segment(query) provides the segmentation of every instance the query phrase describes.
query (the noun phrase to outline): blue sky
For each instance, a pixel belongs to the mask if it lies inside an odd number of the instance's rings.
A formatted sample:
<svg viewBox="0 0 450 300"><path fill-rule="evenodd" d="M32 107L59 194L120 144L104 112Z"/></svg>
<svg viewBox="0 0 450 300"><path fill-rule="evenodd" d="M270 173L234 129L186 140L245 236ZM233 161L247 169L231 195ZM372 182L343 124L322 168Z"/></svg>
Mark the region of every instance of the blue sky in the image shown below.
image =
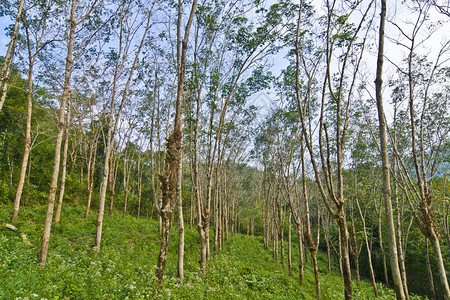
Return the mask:
<svg viewBox="0 0 450 300"><path fill-rule="evenodd" d="M4 56L6 52L7 46L9 43L9 39L5 34L5 28L10 24L12 24L12 20L10 18L6 17L0 17L0 55L3 56Z"/></svg>

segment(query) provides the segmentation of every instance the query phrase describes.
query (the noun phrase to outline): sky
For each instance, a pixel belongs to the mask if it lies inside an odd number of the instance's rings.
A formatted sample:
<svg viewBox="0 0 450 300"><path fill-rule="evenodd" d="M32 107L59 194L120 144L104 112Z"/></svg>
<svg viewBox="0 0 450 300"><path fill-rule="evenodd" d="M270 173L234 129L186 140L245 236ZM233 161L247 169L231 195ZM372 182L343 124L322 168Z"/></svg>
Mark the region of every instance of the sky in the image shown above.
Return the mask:
<svg viewBox="0 0 450 300"><path fill-rule="evenodd" d="M395 66L390 62L399 63L406 56L406 49L395 44L394 40L405 42L404 37L403 39L398 35L399 31L396 27L397 26L406 32L410 32L416 17L402 5L400 1L388 1L388 22L386 25L386 32L387 36L395 37L393 40L386 40L385 80L395 72ZM431 58L435 57L443 41L450 39L450 25L448 22L450 18L438 13L436 9L432 8L430 16L432 21L439 21L443 23L428 41L421 46L422 52ZM262 108L264 116L270 111L270 103L276 96L273 91L263 91L252 96L250 103ZM9 17L0 17L0 56L4 56L6 52L9 41L9 37L5 35L6 31L5 29L8 25L13 24L13 20ZM271 58L272 67L271 71L276 77L287 66L288 62L285 57L286 53L283 52ZM368 62L368 66L376 66L376 47L374 47L373 54L373 58ZM324 0L312 0L319 11ZM379 23L376 20L373 25L374 33L377 29ZM275 2L275 0L267 0L265 4L269 5ZM450 59L449 54L443 59ZM379 5L378 0L374 5ZM375 71L369 73L375 75ZM423 39L423 35L418 37Z"/></svg>

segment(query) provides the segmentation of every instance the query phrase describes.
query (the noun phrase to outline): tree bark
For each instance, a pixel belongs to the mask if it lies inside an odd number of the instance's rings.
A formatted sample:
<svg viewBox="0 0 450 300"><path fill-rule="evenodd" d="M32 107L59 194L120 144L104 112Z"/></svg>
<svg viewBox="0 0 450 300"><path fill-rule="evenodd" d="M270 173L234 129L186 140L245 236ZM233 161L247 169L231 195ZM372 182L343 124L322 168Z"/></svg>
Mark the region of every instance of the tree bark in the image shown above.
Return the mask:
<svg viewBox="0 0 450 300"><path fill-rule="evenodd" d="M147 33L150 27L150 17L151 11L148 13L145 28L134 58L131 68L128 72L128 77L123 90L120 104L117 113L115 113L115 98L119 75L124 66L125 60L123 60L121 65L120 63L122 55L127 55L127 53L122 54L123 38L123 30L124 32L123 23L127 7L123 6L120 16L120 26L119 49L118 58L115 65L111 102L111 111L109 120L105 154L105 158L102 181L100 188L100 194L98 214L96 224L96 235L94 249L100 250L102 234L106 194L109 176L110 159L114 146L114 139L118 124L119 119L126 101L128 92L139 57L141 51L147 36Z"/></svg>
<svg viewBox="0 0 450 300"><path fill-rule="evenodd" d="M18 35L20 19L22 16L22 12L24 4L24 0L20 0L18 8L18 13L16 17L14 26L9 45L3 63L0 74L0 85L1 89L0 102L0 111L1 111L6 98L7 90L11 72L13 64L13 59L15 51L16 43Z"/></svg>
<svg viewBox="0 0 450 300"><path fill-rule="evenodd" d="M389 245L389 254L391 270L397 299L406 299L405 293L403 288L401 276L399 267L398 258L395 229L393 217L390 181L390 168L389 164L386 134L386 127L382 93L382 84L384 45L384 36L386 13L386 0L381 0L380 26L379 29L379 45L377 62L376 81L375 79L376 91L376 97L379 125L380 143L382 160L383 180L383 194L386 218L387 229Z"/></svg>
<svg viewBox="0 0 450 300"><path fill-rule="evenodd" d="M29 57L28 80L27 103L27 116L26 123L25 142L25 146L21 169L21 172L16 193L12 217L12 223L15 223L17 221L21 198L26 175L29 157L31 150L31 146L32 142L31 137L31 129L32 107L33 85L33 70L36 57L37 57L38 51L37 51L32 55L31 51L30 38L28 28L26 28L27 44L28 53ZM36 46L38 50L45 28L44 24L42 31L41 37L39 41ZM7 68L6 63L7 58L5 58L4 64L2 67L2 75L5 67L5 73ZM19 7L19 11L21 11L24 3L24 1L22 0ZM7 81L7 77L3 80ZM6 82L1 84L8 84ZM17 32L13 33L17 35ZM16 18L16 23L18 20ZM8 57L8 54L5 56Z"/></svg>
<svg viewBox="0 0 450 300"><path fill-rule="evenodd" d="M350 265L349 248L348 243L349 245L349 237L347 229L347 223L344 211L343 210L343 202L342 205L339 209L338 213L339 217L337 220L338 225L341 238L340 249L341 250L343 275L344 279L344 285L345 299L351 299L352 297L351 273Z"/></svg>
<svg viewBox="0 0 450 300"><path fill-rule="evenodd" d="M90 150L88 165L87 183L88 193L88 197L84 218L88 218L90 211L94 182L95 167L97 152L97 140L96 140L89 146L90 148L89 152Z"/></svg>
<svg viewBox="0 0 450 300"><path fill-rule="evenodd" d="M64 196L66 176L67 166L67 160L69 141L69 129L71 117L71 102L69 98L67 105L67 113L65 129L65 140L63 152L63 156L61 176L61 182L60 193L58 199L57 206L55 214L55 223L59 223L60 221L62 205Z"/></svg>
<svg viewBox="0 0 450 300"><path fill-rule="evenodd" d="M140 218L141 210L142 189L142 178L141 161L141 153L143 150L144 149L140 149L138 160L138 184L137 182L138 188L138 206L137 219L139 219Z"/></svg>
<svg viewBox="0 0 450 300"><path fill-rule="evenodd" d="M161 291L168 249L168 237L170 226L170 220L173 212L173 208L175 192L177 186L182 157L182 106L184 99L183 94L186 60L187 45L190 29L195 13L197 6L197 0L193 1L188 21L185 28L184 38L181 40L182 3L182 1L178 0L177 45L177 93L175 117L173 131L168 138L166 146L165 169L165 173L158 176L161 184L162 200L162 205L160 214L162 219L162 225L161 244L156 273L157 279L157 289Z"/></svg>
<svg viewBox="0 0 450 300"><path fill-rule="evenodd" d="M292 213L293 212L289 211L288 236L288 271L290 276L292 276L292 257L291 248L292 244L291 237L291 229L292 225L291 223Z"/></svg>
<svg viewBox="0 0 450 300"><path fill-rule="evenodd" d="M374 290L374 294L377 299L379 297L378 290L376 284L375 275L372 262L371 250L366 229L366 225L365 218L362 211L357 197L355 198L356 202L361 219L363 228L364 239L365 241L367 252L369 265L369 269L371 278L371 282Z"/></svg>
<svg viewBox="0 0 450 300"><path fill-rule="evenodd" d="M58 131L55 148L55 154L52 177L50 187L47 210L42 239L39 265L44 266L46 262L50 237L51 227L56 193L59 171L60 165L61 147L64 129L65 115L65 108L70 96L70 81L72 72L73 62L72 54L73 52L74 40L76 25L75 16L76 0L72 0L70 16L70 27L68 43L64 80L64 88L62 98L60 103L60 107L58 125Z"/></svg>
<svg viewBox="0 0 450 300"><path fill-rule="evenodd" d="M449 300L450 298L450 290L447 278L445 267L442 256L439 239L438 238L435 234L431 234L433 235L430 235L430 240L432 244L433 249L435 253L436 257L437 266L440 279L442 286L443 293L444 297L444 299Z"/></svg>
<svg viewBox="0 0 450 300"><path fill-rule="evenodd" d="M430 262L429 251L429 242L427 238L425 238L425 258L427 270L427 272L430 288L431 295L431 299L434 300L436 299L435 289L434 285L433 274Z"/></svg>
<svg viewBox="0 0 450 300"><path fill-rule="evenodd" d="M302 242L303 238L302 229L300 225L302 223L299 221L297 225L298 240L299 254L299 281L300 285L303 285L304 274L303 257L303 244Z"/></svg>
<svg viewBox="0 0 450 300"><path fill-rule="evenodd" d="M179 166L176 191L177 200L178 220L179 243L178 248L178 278L181 283L184 277L184 224L183 213L182 190L182 158L181 158Z"/></svg>

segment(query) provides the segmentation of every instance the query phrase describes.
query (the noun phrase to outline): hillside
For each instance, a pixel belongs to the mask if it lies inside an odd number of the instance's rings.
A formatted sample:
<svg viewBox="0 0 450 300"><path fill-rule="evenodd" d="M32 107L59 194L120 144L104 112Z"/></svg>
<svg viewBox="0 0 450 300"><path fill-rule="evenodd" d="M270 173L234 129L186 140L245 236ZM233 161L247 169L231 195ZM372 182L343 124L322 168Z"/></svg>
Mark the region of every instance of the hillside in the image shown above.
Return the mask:
<svg viewBox="0 0 450 300"><path fill-rule="evenodd" d="M63 211L63 218L60 225L53 225L48 261L44 269L38 266L39 246L45 206L32 208L24 207L21 219L16 226L26 235L32 246L24 244L19 234L3 228L0 232L0 283L0 298L5 299L22 299L26 297L30 299L121 299L156 298L155 271L159 248L157 221L127 217L124 221L118 213L105 218L104 243L100 253L95 252L92 247L95 234L95 217L92 213L90 218L84 221L79 217L83 215L83 208L79 206L65 207ZM272 257L271 252L263 250L263 238L255 236L237 235L231 236L219 253L211 259L206 276L200 276L198 269L199 236L195 229L186 229L185 280L182 284L177 283L176 274L176 262L177 240L173 230L170 238L171 242L164 288L160 297L166 299L314 299L315 290L313 273L310 266L306 266L304 285L300 287L296 278L296 260L294 260L292 278ZM343 299L342 279L335 275L321 272L321 282L323 299ZM373 294L369 282L363 282L358 285L355 281L354 287L355 299L371 299ZM0 211L0 219L3 225L8 220L11 207L3 206ZM380 285L379 289L382 299L393 299L395 294ZM319 256L319 267L326 269L325 259Z"/></svg>

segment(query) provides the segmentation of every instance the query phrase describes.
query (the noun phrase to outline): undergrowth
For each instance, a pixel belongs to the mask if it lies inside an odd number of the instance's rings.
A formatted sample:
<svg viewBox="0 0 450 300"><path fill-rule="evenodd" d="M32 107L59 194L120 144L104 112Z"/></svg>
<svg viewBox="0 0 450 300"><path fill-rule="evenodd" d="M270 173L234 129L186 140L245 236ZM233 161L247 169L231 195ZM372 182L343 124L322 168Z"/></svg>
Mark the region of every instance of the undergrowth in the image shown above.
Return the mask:
<svg viewBox="0 0 450 300"><path fill-rule="evenodd" d="M270 251L263 250L263 238L241 235L232 235L217 255L213 255L207 267L207 273L203 277L199 272L199 248L200 240L196 230L187 228L185 236L185 278L182 284L177 281L177 232L175 227L170 235L171 240L165 278L162 291L157 294L155 273L159 248L159 238L157 222L146 219L138 219L128 216L124 221L119 213L105 217L101 251L97 252L93 248L95 233L95 213L87 219L83 219L84 209L80 206L63 206L61 224L53 224L47 263L44 268L39 267L38 262L40 242L46 207L21 207L19 222L15 226L26 235L32 246L26 245L18 233L7 230L0 230L0 299L136 299L140 298L187 299L315 299L314 277L310 266L306 265L304 285L300 286L298 282L297 252L293 248L293 273L291 277L273 257ZM324 272L320 274L322 299L343 299L343 280L334 273ZM372 285L364 281L359 284L354 283L354 299L373 299ZM5 206L0 208L0 223L8 223L12 206ZM396 299L393 291L379 285L380 299ZM319 256L319 262L325 265L326 261Z"/></svg>

